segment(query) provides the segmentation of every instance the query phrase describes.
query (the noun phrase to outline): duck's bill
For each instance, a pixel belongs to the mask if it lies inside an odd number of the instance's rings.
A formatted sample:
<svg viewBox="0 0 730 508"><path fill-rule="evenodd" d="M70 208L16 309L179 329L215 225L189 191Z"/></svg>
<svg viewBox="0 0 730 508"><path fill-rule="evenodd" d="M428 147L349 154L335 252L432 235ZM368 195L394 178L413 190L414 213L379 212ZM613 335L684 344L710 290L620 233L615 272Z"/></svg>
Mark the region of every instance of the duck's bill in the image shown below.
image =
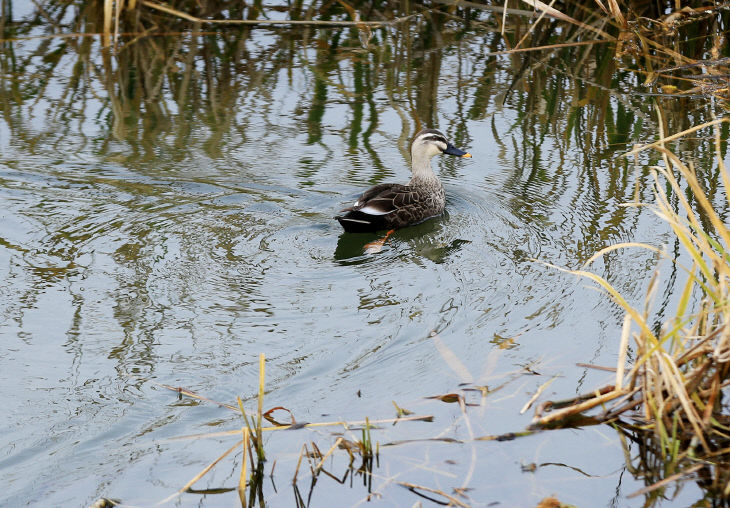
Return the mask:
<svg viewBox="0 0 730 508"><path fill-rule="evenodd" d="M445 149L443 153L457 156L464 158L472 158L471 154L462 150L461 150L450 144L448 144L446 150Z"/></svg>

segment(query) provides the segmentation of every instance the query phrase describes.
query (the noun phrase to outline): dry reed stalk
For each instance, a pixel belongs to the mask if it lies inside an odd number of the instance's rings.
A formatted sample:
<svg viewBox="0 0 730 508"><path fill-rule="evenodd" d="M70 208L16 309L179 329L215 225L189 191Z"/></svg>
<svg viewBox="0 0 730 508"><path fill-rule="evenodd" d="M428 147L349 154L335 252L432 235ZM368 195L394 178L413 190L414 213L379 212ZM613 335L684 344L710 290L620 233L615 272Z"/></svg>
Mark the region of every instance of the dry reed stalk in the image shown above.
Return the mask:
<svg viewBox="0 0 730 508"><path fill-rule="evenodd" d="M265 354L261 353L259 357L259 380L258 403L257 409L258 411L256 425L256 438L257 452L259 460L263 460L264 456L262 432L263 410L264 387L265 379Z"/></svg>
<svg viewBox="0 0 730 508"><path fill-rule="evenodd" d="M618 398L628 394L631 391L627 389L614 389L606 393L595 396L587 400L578 403L573 406L563 408L550 413L545 416L539 417L533 421L533 426L545 427L570 417L577 415Z"/></svg>
<svg viewBox="0 0 730 508"><path fill-rule="evenodd" d="M601 0L595 0L599 6L606 14L610 14L616 22L622 29L626 29L628 26L626 19L621 12L620 8L616 0L607 0L608 4L608 8L605 7Z"/></svg>
<svg viewBox="0 0 730 508"><path fill-rule="evenodd" d="M292 481L293 484L296 484L298 475L299 469L301 465L302 456L303 456L306 450L306 444L304 444L301 449L300 452L297 463Z"/></svg>
<svg viewBox="0 0 730 508"><path fill-rule="evenodd" d="M683 471L670 476L647 487L638 490L627 495L627 498L633 498L651 492L667 485L672 482L696 472L705 466L705 464L696 464Z"/></svg>
<svg viewBox="0 0 730 508"><path fill-rule="evenodd" d="M608 40L591 40L587 41L581 41L565 43L559 43L547 45L525 48L521 48L499 51L489 52L485 52L483 56L497 56L528 52L575 47L599 44L605 44L613 41Z"/></svg>
<svg viewBox="0 0 730 508"><path fill-rule="evenodd" d="M360 421L351 421L317 422L313 423L285 425L272 427L262 427L261 432L276 431L303 428L318 428L332 426L341 426L346 429L352 426L364 425L367 423L364 419ZM174 441L207 438L216 438L230 436L240 434L240 429L202 434L197 434L181 436L170 438L164 441ZM416 415L414 416L404 416L370 421L370 425L389 424L398 422L419 421L423 421L430 422L435 418L431 415Z"/></svg>
<svg viewBox="0 0 730 508"><path fill-rule="evenodd" d="M554 376L542 384L528 401L522 408L519 413L524 414L534 403L548 386L553 383L558 376Z"/></svg>
<svg viewBox="0 0 730 508"><path fill-rule="evenodd" d="M166 503L188 490L189 488L204 476L224 458L241 445L243 441L241 440L236 443L207 466L180 489L166 498L156 504L155 506L161 505Z"/></svg>
<svg viewBox="0 0 730 508"><path fill-rule="evenodd" d="M506 24L506 15L514 15L524 17L534 17L534 10L518 9L508 8L508 0L504 6L495 5L491 5L475 2L468 0L433 0L434 3L479 10L493 12L495 12L502 15L502 29L500 32L503 37L505 33L503 30ZM556 19L552 14L546 12L546 16L551 18Z"/></svg>
<svg viewBox="0 0 730 508"><path fill-rule="evenodd" d="M181 387L174 387L170 385L153 382L152 383L182 395L199 400L212 403L225 408L235 411L239 411L239 408L230 404L218 402L200 395L190 390L185 389Z"/></svg>
<svg viewBox="0 0 730 508"><path fill-rule="evenodd" d="M116 51L116 44L118 39L119 29L119 19L121 11L124 9L124 0L115 0L114 5L114 32L113 36L114 48Z"/></svg>
<svg viewBox="0 0 730 508"><path fill-rule="evenodd" d="M449 505L460 506L458 507L469 508L469 506L460 500L455 497L448 494L440 490L427 487L410 483L397 481L395 483L404 487L408 489L417 494L418 494L417 490L423 490L423 491L442 496L449 501Z"/></svg>
<svg viewBox="0 0 730 508"><path fill-rule="evenodd" d="M505 5L502 13L501 34L504 39L505 37L506 18L507 16L508 10L507 6L508 4L508 0L505 0Z"/></svg>
<svg viewBox="0 0 730 508"><path fill-rule="evenodd" d="M238 490L239 498L243 507L246 508L246 495L245 497L246 489L247 463L246 456L249 445L249 429L246 427L242 427L243 437L242 463L241 468L241 472L239 480Z"/></svg>
<svg viewBox="0 0 730 508"><path fill-rule="evenodd" d="M547 16L548 12L547 10L542 10L540 16L531 24L529 28L522 37L512 49L513 50L518 49L527 38L530 34L534 33L535 29L542 19ZM552 8L556 0L551 0L547 7ZM504 36L504 32L502 32L503 38ZM504 29L504 23L503 26Z"/></svg>
<svg viewBox="0 0 730 508"><path fill-rule="evenodd" d="M576 275L592 280L597 283L600 287L606 291L615 302L629 313L634 321L640 326L642 332L651 340L652 344L656 344L658 341L648 325L639 312L628 304L621 294L616 291L606 279L585 270L571 270L538 260L534 260L538 262L555 269ZM630 245L643 245L641 244L620 244L622 245L613 246L612 249L618 249ZM608 248L603 250L605 252Z"/></svg>
<svg viewBox="0 0 730 508"><path fill-rule="evenodd" d="M629 314L625 314L624 320L622 328L622 332L619 349L619 354L617 364L615 385L617 389L622 389L623 385L626 358L630 333L631 317Z"/></svg>
<svg viewBox="0 0 730 508"><path fill-rule="evenodd" d="M329 457L339 446L342 443L343 439L342 437L339 437L328 451L328 452L321 457L321 459L317 465L315 469L317 470L321 469L322 466L327 457Z"/></svg>
<svg viewBox="0 0 730 508"><path fill-rule="evenodd" d="M611 367L603 366L592 364L580 362L579 362L575 364L577 367L597 370L609 372L614 373L616 373L617 369L616 367Z"/></svg>
<svg viewBox="0 0 730 508"><path fill-rule="evenodd" d="M250 444L249 440L250 434L250 429L247 424L248 424L245 416L245 412L241 398L237 397L238 406L246 424L242 427L241 431L243 435L242 461L240 478L239 479L238 491L239 497L243 506L246 507L246 500L245 496L246 486L247 464L246 454L247 454L250 448Z"/></svg>
<svg viewBox="0 0 730 508"><path fill-rule="evenodd" d="M603 37L607 40L613 41L617 40L613 36L600 29L584 23L569 16L556 9L553 8L539 0L521 0L525 3L533 7L537 10L544 11L556 18L570 23L597 34Z"/></svg>
<svg viewBox="0 0 730 508"><path fill-rule="evenodd" d="M112 20L113 4L113 0L104 0L103 9L103 22L102 43L103 47L108 47L110 44L111 32Z"/></svg>

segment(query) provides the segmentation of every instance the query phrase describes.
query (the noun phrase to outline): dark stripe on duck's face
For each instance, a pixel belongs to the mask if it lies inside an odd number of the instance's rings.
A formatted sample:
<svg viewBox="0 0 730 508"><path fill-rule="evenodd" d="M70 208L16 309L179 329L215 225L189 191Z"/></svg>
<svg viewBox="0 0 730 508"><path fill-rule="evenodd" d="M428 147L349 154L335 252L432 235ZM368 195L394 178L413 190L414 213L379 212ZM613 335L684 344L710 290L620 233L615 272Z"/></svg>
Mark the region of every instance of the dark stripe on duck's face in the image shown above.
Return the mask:
<svg viewBox="0 0 730 508"><path fill-rule="evenodd" d="M422 138L422 141L432 141L441 142L445 144L448 144L447 140L442 136L440 136L435 134L431 134L433 135L426 136Z"/></svg>

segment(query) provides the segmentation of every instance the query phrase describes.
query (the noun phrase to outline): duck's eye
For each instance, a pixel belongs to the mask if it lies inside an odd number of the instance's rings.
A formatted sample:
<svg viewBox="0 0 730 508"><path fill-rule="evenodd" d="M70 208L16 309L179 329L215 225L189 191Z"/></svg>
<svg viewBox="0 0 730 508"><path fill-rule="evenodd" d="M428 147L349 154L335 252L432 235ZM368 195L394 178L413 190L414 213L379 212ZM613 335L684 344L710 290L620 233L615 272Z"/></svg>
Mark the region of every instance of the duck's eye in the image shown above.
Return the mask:
<svg viewBox="0 0 730 508"><path fill-rule="evenodd" d="M446 141L443 137L436 135L429 135L431 136L424 137L423 140L425 142L435 142L440 145L446 143Z"/></svg>

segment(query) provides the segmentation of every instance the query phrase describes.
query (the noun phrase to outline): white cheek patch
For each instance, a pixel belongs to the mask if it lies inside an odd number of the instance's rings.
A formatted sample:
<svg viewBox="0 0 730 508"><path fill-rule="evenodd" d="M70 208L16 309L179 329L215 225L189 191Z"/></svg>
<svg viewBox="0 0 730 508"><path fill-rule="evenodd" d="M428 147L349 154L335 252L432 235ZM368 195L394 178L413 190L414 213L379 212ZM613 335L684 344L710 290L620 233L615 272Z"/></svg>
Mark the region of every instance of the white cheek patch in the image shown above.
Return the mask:
<svg viewBox="0 0 730 508"><path fill-rule="evenodd" d="M366 206L357 211L372 215L384 215L391 212L385 211L375 208L371 206Z"/></svg>

